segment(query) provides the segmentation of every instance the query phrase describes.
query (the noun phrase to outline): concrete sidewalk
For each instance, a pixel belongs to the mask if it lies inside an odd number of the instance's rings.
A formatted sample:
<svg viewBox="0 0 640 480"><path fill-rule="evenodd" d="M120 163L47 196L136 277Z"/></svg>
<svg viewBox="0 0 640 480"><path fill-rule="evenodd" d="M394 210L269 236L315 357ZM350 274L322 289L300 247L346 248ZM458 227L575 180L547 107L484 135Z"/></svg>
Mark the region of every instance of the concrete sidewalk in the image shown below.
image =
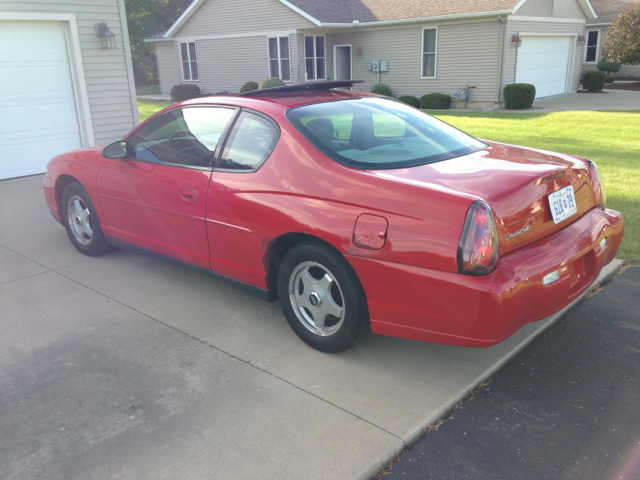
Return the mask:
<svg viewBox="0 0 640 480"><path fill-rule="evenodd" d="M42 176L0 182L0 389L0 460L4 478L111 478L346 479L369 478L394 455L422 437L424 430L564 313L527 325L505 342L487 349L469 349L372 336L344 354L326 355L309 348L295 336L284 319L278 303L266 303L193 270L143 255L117 250L97 258L84 257L72 247L63 228L51 218L42 196Z"/></svg>

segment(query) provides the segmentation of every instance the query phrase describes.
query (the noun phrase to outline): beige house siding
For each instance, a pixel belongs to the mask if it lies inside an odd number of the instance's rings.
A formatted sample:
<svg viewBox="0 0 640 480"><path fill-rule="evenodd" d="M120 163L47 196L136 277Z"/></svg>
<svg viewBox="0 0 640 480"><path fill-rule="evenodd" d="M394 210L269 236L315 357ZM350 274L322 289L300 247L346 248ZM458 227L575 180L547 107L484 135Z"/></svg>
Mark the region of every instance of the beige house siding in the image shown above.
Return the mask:
<svg viewBox="0 0 640 480"><path fill-rule="evenodd" d="M268 32L280 30L290 30L300 28L311 28L317 26L277 0L206 0L173 36L174 38L232 34L256 32Z"/></svg>
<svg viewBox="0 0 640 480"><path fill-rule="evenodd" d="M0 4L0 12L45 13L63 13L74 14L76 18L80 47L89 103L89 109L93 126L95 143L99 145L120 139L136 125L138 116L132 105L132 72L128 72L127 63L128 45L123 41L126 31L120 22L123 16L120 7L121 3L117 0L88 1L84 0L48 1L10 1L2 0ZM95 34L95 26L96 22L107 22L110 30L116 35L116 49L101 49L101 41Z"/></svg>
<svg viewBox="0 0 640 480"><path fill-rule="evenodd" d="M553 17L571 18L580 19L586 19L585 15L582 9L576 0L553 0Z"/></svg>
<svg viewBox="0 0 640 480"><path fill-rule="evenodd" d="M528 0L516 11L515 15L526 16L530 16L551 17L553 10L553 4L554 0Z"/></svg>
<svg viewBox="0 0 640 480"><path fill-rule="evenodd" d="M391 85L394 96L405 95L414 95L419 97L425 94L436 92L448 94L453 90L466 85L477 86L470 93L470 101L479 102L492 102L497 101L500 58L501 30L501 23L495 18L490 20L468 21L463 23L451 22L428 23L375 29L364 29L348 32L332 31L331 38L332 45L352 45L353 79L366 81L359 89L368 90L377 83L377 75L368 71L369 64L375 59L388 60L388 72L381 73L380 82ZM428 79L421 79L422 34L423 28L438 28L436 78ZM355 53L358 47L362 47L362 54L358 57ZM333 46L331 52L331 63L333 63Z"/></svg>
<svg viewBox="0 0 640 480"><path fill-rule="evenodd" d="M169 93L173 85L180 84L179 71L179 65L175 42L170 41L168 42L158 42L154 44L156 53L157 65L160 88L162 93Z"/></svg>
<svg viewBox="0 0 640 480"><path fill-rule="evenodd" d="M547 34L551 36L572 36L572 42L571 81L571 91L576 91L579 86L580 75L583 56L583 48L577 45L575 36L584 34L584 24L580 23L542 22L518 21L516 16L508 18L507 27L507 32L505 44L505 57L503 71L503 86L515 82L516 61L517 49L514 48L510 40L514 34L519 34L525 36L524 41L526 40L526 33L534 33L540 35Z"/></svg>

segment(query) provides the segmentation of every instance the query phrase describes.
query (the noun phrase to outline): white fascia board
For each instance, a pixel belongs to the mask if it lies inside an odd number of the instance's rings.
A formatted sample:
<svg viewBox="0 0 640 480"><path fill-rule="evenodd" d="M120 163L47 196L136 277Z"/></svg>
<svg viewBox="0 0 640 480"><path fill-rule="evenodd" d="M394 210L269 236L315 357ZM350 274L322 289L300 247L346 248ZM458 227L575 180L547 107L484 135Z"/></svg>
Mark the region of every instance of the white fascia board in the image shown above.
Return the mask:
<svg viewBox="0 0 640 480"><path fill-rule="evenodd" d="M398 24L413 23L428 22L459 19L473 18L511 14L513 10L500 10L502 11L480 12L475 13L455 14L438 16L403 19L380 21L353 23L324 23L320 24L321 27L334 28L362 27L371 26L380 26Z"/></svg>
<svg viewBox="0 0 640 480"><path fill-rule="evenodd" d="M598 16L592 6L590 0L578 0L578 4L579 3L587 18L587 20L593 20L597 18L598 18Z"/></svg>
<svg viewBox="0 0 640 480"><path fill-rule="evenodd" d="M184 24L204 1L205 0L194 0L189 6L170 28L165 32L164 37L169 38Z"/></svg>
<svg viewBox="0 0 640 480"><path fill-rule="evenodd" d="M610 23L595 23L591 24L587 23L586 26L586 28L597 27L603 27L607 26L607 27L612 25L612 22L608 22Z"/></svg>
<svg viewBox="0 0 640 480"><path fill-rule="evenodd" d="M528 0L520 0L516 6L513 9L511 13L513 14L517 13L515 12Z"/></svg>
<svg viewBox="0 0 640 480"><path fill-rule="evenodd" d="M171 38L161 38L153 39L150 38L142 40L145 42L150 43L164 42L173 41L175 41Z"/></svg>
<svg viewBox="0 0 640 480"><path fill-rule="evenodd" d="M568 18L556 17L549 17L527 16L520 15L509 18L511 22L542 22L546 23L585 24L587 20L583 19Z"/></svg>
<svg viewBox="0 0 640 480"><path fill-rule="evenodd" d="M313 17L306 12L292 4L289 1L285 0L279 0L282 4L290 8L305 18L318 26L322 26L322 22Z"/></svg>

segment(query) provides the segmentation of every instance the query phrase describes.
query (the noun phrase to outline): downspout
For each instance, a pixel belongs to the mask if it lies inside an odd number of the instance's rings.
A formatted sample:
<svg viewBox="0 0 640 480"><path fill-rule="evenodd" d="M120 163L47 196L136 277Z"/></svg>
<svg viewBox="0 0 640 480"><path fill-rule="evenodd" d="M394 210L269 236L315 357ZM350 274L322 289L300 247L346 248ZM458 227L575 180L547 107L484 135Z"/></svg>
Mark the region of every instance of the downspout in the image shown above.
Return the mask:
<svg viewBox="0 0 640 480"><path fill-rule="evenodd" d="M499 72L498 85L498 95L496 103L500 104L502 100L502 88L503 76L504 58L504 54L506 39L506 23L501 17L501 15L498 15L498 19L501 23L501 37L500 60Z"/></svg>

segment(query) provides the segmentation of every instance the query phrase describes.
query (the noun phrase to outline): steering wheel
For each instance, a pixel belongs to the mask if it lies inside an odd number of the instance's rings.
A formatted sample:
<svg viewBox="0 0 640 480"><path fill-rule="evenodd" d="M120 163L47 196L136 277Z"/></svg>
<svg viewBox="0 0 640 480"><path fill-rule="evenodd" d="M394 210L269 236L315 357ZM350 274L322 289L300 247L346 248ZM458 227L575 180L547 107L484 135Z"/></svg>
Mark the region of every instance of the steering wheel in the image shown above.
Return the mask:
<svg viewBox="0 0 640 480"><path fill-rule="evenodd" d="M184 131L180 131L173 133L169 138L167 144L167 148L171 148L171 145L174 139L182 138L186 138L190 137L195 139L195 137L190 133L192 132Z"/></svg>

